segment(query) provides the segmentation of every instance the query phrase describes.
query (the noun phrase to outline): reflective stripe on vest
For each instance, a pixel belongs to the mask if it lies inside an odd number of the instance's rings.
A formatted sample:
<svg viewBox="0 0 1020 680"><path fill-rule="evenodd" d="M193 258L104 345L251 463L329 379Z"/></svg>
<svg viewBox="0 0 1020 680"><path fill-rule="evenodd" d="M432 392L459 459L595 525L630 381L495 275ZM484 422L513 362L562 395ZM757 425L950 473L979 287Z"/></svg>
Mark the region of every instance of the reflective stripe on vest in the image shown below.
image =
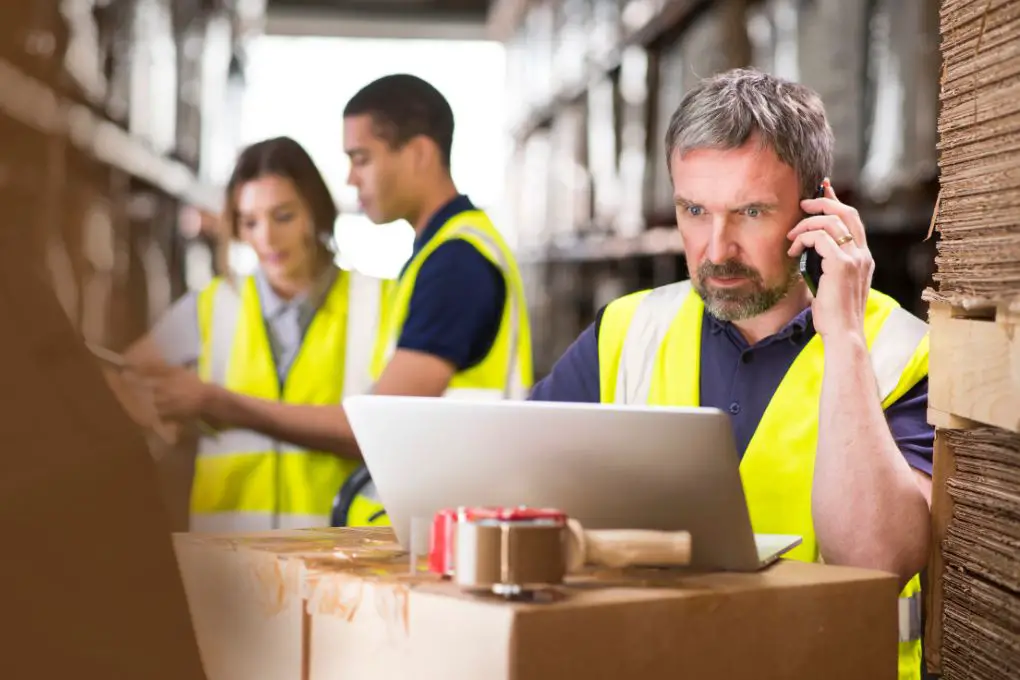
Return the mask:
<svg viewBox="0 0 1020 680"><path fill-rule="evenodd" d="M191 502L191 530L196 531L258 531L282 528L328 527L330 507L336 492L358 463L276 440L253 431L234 429L200 437ZM259 398L294 403L320 405L339 404L350 385L345 366L350 348L346 342L349 273L339 272L310 323L283 386L279 382L254 281L247 277L236 287L218 278L199 297L199 322L202 347L199 369L202 378L236 392Z"/></svg>
<svg viewBox="0 0 1020 680"><path fill-rule="evenodd" d="M404 275L405 279L393 283L390 297L387 304L386 321L380 328L380 336L373 368L377 379L395 351L418 269L432 251L444 242L455 239L467 240L500 269L506 282L507 310L490 354L477 365L455 375L443 396L462 399L525 399L533 381L531 358L531 340L523 284L512 255L482 211L469 211L451 218L412 261ZM507 350L506 364L498 367L490 363L504 332Z"/></svg>
<svg viewBox="0 0 1020 680"><path fill-rule="evenodd" d="M705 307L688 280L615 300L605 311L599 333L600 391L602 401L629 404L696 406L700 404L701 326ZM787 558L811 561L819 559L811 512L810 500L818 424L818 407L824 363L822 339L816 334L800 352L769 403L741 461L740 469L754 530L760 533L791 533L804 536L804 544L788 554ZM928 349L927 324L906 312L889 297L871 290L865 316L865 332L882 407L887 408L927 375ZM900 618L899 677L904 680L920 677L919 577L915 575L900 594Z"/></svg>

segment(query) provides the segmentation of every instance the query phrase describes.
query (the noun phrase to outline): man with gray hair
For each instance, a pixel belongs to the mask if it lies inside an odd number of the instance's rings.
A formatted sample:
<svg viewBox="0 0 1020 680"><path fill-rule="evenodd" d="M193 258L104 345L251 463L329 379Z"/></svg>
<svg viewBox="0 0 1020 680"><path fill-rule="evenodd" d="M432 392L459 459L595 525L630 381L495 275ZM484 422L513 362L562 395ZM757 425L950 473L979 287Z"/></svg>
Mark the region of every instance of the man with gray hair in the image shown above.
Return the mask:
<svg viewBox="0 0 1020 680"><path fill-rule="evenodd" d="M900 678L920 677L919 578L928 553L933 430L927 423L928 326L871 286L874 264L857 210L840 202L829 180L834 142L819 95L803 86L752 70L738 69L707 78L685 96L667 128L665 150L690 279L623 297L608 304L532 392L531 399L544 400L715 407L730 413L752 525L757 533L798 534L804 539L788 558L881 569L900 576L902 620L900 640ZM800 274L799 259L809 247L821 257L823 272L814 295Z"/></svg>

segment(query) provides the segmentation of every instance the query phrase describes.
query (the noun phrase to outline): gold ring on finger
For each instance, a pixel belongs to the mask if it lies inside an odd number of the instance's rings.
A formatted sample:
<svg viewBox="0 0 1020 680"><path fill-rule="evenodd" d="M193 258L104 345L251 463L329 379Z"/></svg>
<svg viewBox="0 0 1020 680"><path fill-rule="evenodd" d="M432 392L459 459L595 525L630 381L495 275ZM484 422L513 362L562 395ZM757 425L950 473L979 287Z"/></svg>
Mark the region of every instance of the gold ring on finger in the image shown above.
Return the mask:
<svg viewBox="0 0 1020 680"><path fill-rule="evenodd" d="M854 240L854 235L848 233L836 240L836 245L841 246L845 244Z"/></svg>

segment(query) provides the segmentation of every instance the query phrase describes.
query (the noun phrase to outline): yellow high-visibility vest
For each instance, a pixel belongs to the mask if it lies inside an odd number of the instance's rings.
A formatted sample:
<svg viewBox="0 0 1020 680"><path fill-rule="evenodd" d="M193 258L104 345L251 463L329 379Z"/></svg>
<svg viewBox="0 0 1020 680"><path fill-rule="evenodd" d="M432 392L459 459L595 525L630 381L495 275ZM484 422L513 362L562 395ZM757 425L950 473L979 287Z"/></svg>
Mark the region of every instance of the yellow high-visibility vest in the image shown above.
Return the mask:
<svg viewBox="0 0 1020 680"><path fill-rule="evenodd" d="M419 271L429 255L444 243L457 239L467 241L502 272L506 285L506 300L498 334L487 356L476 365L454 375L445 396L502 399L526 398L533 381L531 335L522 278L512 252L486 214L478 209L460 212L443 224L425 246L412 257L400 279L388 287L372 368L373 378L378 379L392 356L408 313L411 298Z"/></svg>
<svg viewBox="0 0 1020 680"><path fill-rule="evenodd" d="M237 393L263 399L303 405L340 405L343 397L348 346L348 317L351 274L339 270L307 329L300 348L282 386L273 359L254 277L244 277L236 288L221 278L214 279L197 297L201 350L198 370L201 378ZM345 460L326 452L311 451L249 430L231 429L200 438L191 497L191 530L196 531L263 531L272 529L329 526L333 500L342 484L358 466L358 461Z"/></svg>
<svg viewBox="0 0 1020 680"><path fill-rule="evenodd" d="M531 334L522 278L512 251L485 213L479 210L469 210L457 214L444 223L426 245L412 257L400 279L385 286L385 301L372 366L373 379L378 379L392 356L408 313L411 298L419 270L430 254L442 244L455 239L467 241L502 272L506 286L506 300L498 333L487 355L476 365L454 374L444 396L452 398L520 399L526 398L533 383ZM388 519L369 476L365 474L357 477L364 483L340 501L347 506L348 525L387 524Z"/></svg>
<svg viewBox="0 0 1020 680"><path fill-rule="evenodd" d="M599 333L600 402L611 403L686 406L700 405L701 332L704 304L688 280L616 299L604 311ZM812 482L818 435L819 404L824 364L822 337L816 335L809 341L792 364L769 403L741 461L740 470L752 526L756 533L801 535L804 542L785 556L793 560L818 561L820 557L811 512ZM929 350L928 325L901 308L893 299L872 289L868 297L864 328L883 408L887 408L927 376ZM899 676L901 680L920 678L920 579L916 574L900 594L900 619Z"/></svg>

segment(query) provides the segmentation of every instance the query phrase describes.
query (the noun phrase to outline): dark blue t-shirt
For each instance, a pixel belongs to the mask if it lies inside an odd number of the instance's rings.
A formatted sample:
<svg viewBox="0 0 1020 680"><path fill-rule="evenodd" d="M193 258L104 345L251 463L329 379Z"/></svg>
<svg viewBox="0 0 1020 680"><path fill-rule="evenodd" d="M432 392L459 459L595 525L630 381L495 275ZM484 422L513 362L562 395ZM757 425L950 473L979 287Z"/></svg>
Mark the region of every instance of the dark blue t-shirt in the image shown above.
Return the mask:
<svg viewBox="0 0 1020 680"><path fill-rule="evenodd" d="M488 354L498 333L506 298L506 286L502 272L471 244L463 240L455 239L442 244L429 255L419 270L411 297L407 316L396 347L428 353L448 361L461 371L476 365ZM418 253L451 217L475 208L467 196L459 195L441 208L431 217L424 230L415 239L412 257ZM400 277L406 273L406 263Z"/></svg>
<svg viewBox="0 0 1020 680"><path fill-rule="evenodd" d="M774 393L796 357L815 333L809 307L777 333L750 346L732 323L721 322L705 311L701 342L700 401L703 406L718 408L729 413L738 452L742 457ZM599 311L594 323L580 335L553 367L551 373L534 387L530 399L543 401L599 402L600 397L599 380L598 333L604 308ZM899 448L911 466L931 476L934 429L927 423L928 381L924 379L884 411L890 430Z"/></svg>

